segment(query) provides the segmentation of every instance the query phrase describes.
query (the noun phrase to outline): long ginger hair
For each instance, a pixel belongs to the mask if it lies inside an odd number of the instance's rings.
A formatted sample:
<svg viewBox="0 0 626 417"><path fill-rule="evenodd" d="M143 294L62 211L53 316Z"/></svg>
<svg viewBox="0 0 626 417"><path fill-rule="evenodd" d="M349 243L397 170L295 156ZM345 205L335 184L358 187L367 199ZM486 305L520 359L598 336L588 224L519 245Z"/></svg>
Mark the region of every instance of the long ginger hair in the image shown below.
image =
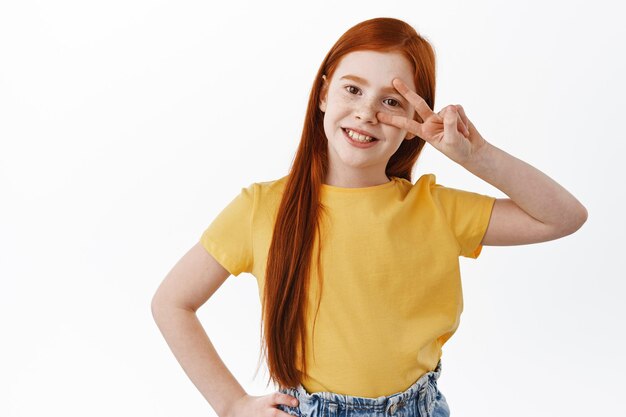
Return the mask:
<svg viewBox="0 0 626 417"><path fill-rule="evenodd" d="M326 177L328 166L327 151L328 146L323 127L324 114L319 107L324 75L330 80L342 57L351 52L362 50L389 52L399 52L413 64L416 91L434 110L435 80L435 53L430 43L416 32L409 24L395 18L374 18L357 24L344 33L331 48L322 62L312 85L299 146L287 179L277 216L267 260L263 293L261 345L266 357L271 379L278 383L280 388L295 387L306 373L305 352L305 312L312 254L315 239L319 236L318 217L325 208L320 201L321 185ZM416 137L410 140L404 140L397 151L392 155L386 167L387 176L401 177L411 181L412 170L425 144L423 139ZM300 369L296 363L298 346L300 350ZM422 122L421 118L415 113L413 119ZM323 279L318 275L320 287ZM319 250L316 257L319 266Z"/></svg>

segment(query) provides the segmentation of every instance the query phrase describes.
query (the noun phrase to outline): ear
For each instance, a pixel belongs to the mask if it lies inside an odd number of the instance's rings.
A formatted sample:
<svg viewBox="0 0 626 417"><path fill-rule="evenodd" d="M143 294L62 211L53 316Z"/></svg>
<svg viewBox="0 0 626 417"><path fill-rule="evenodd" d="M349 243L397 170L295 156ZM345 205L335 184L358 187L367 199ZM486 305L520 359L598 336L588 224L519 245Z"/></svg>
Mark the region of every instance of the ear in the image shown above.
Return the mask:
<svg viewBox="0 0 626 417"><path fill-rule="evenodd" d="M327 95L328 89L328 82L326 78L326 75L322 75L323 83L320 93L319 109L323 112L327 111L326 110Z"/></svg>

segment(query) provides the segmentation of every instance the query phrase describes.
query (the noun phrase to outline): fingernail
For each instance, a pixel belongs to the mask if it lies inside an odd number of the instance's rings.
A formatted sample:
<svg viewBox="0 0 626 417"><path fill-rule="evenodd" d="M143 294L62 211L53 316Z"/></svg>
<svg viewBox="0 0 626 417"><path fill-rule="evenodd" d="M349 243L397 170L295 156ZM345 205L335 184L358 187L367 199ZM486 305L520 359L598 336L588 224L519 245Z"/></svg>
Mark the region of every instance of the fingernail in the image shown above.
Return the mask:
<svg viewBox="0 0 626 417"><path fill-rule="evenodd" d="M292 403L293 406L296 406L297 405L297 401L295 400L293 400Z"/></svg>

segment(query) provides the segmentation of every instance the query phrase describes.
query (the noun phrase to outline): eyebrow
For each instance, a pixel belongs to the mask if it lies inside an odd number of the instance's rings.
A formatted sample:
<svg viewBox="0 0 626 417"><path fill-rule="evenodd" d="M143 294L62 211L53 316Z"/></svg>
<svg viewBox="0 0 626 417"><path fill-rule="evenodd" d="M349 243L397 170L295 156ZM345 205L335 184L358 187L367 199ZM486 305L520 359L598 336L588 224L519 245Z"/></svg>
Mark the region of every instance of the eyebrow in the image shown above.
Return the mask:
<svg viewBox="0 0 626 417"><path fill-rule="evenodd" d="M348 74L341 77L340 80L343 79L347 79L355 81L364 84L365 86L369 86L369 83L365 79L355 75ZM386 93L392 93L396 95L401 99L406 102L406 100L395 88L391 87L385 87L381 90Z"/></svg>

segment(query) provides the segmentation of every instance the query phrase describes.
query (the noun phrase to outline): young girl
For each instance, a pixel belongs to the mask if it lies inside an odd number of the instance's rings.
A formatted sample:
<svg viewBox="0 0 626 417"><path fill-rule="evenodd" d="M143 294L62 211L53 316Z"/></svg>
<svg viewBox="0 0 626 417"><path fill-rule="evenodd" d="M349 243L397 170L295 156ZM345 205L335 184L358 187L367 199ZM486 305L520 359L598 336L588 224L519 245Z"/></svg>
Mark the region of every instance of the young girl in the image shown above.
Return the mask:
<svg viewBox="0 0 626 417"><path fill-rule="evenodd" d="M450 105L433 113L435 97L435 58L432 46L405 22L391 18L376 18L359 23L342 35L323 60L313 84L299 148L289 174L273 181L252 183L230 202L203 233L199 241L171 270L153 297L152 310L157 324L187 374L220 417L307 416L448 416L451 411L436 383L441 372L442 347L456 331L463 305L458 257L478 258L483 245L517 245L548 241L574 233L587 219L586 209L574 196L542 172L492 145L481 136L460 105ZM272 379L281 389L267 396L248 395L223 364L194 313L231 274L236 276L243 272L251 273L258 281L262 310L262 345ZM426 143L510 197L503 199L438 185L434 174L423 174L414 184L410 175Z"/></svg>

